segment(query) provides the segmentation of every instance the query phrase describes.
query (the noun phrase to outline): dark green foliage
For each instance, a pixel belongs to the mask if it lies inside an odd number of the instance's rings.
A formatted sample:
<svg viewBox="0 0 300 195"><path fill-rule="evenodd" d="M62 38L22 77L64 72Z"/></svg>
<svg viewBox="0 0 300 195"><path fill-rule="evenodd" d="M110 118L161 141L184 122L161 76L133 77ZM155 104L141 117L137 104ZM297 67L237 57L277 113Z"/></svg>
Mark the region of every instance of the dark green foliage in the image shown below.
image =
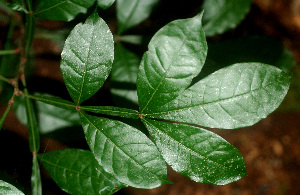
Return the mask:
<svg viewBox="0 0 300 195"><path fill-rule="evenodd" d="M203 9L205 10L205 14L203 18L204 28L205 32L207 36L212 36L218 34L220 34L230 29L235 27L239 24L249 11L251 6L252 0L229 0L231 1L225 0L205 0L203 4Z"/></svg>
<svg viewBox="0 0 300 195"><path fill-rule="evenodd" d="M89 8L94 4L95 0L50 0L52 1L44 0L40 0L37 7L34 12L34 16L44 18L49 20L68 21L72 20L80 13L85 13L87 10Z"/></svg>
<svg viewBox="0 0 300 195"><path fill-rule="evenodd" d="M110 73L114 56L113 51L113 37L106 23L95 12L86 20L85 24L78 24L72 31L67 39L62 53L61 68L62 74L67 88L76 105L78 105L90 97L99 90Z"/></svg>
<svg viewBox="0 0 300 195"><path fill-rule="evenodd" d="M239 54L239 44L233 41L237 46L225 51L227 46L214 44L209 52L205 35L211 36L225 31L236 26L244 17L250 8L251 0L241 1L206 0L203 5L206 10L189 19L176 20L165 25L153 36L141 60L138 56L119 43L114 44L113 34L104 20L98 16L97 8L83 23L76 24L66 40L62 53L60 66L63 79L72 101L45 95L30 95L27 89L25 81L21 80L24 86L24 99L16 99L15 111L22 122L28 124L30 149L33 154L32 175L32 194L41 194L41 184L40 171L37 157L53 179L61 189L71 194L111 194L126 186L141 188L154 188L171 183L167 176L167 163L177 172L197 182L224 185L238 180L247 174L243 158L238 149L216 134L199 126L212 128L233 129L250 126L265 118L279 106L288 91L291 77L278 67L284 68L279 62L287 62L291 59L285 54L275 61L248 62L253 53L257 59L262 58L249 48ZM103 11L113 4L114 0L81 1L77 0L63 1L54 1L41 0L34 7L29 0L25 5L19 0L9 5L15 10L24 11L26 15L25 53L20 54L27 56L30 49L35 29L35 17L51 20L71 21L79 14L87 12L93 6L99 6ZM39 133L48 134L67 127L72 127L82 125L85 138L90 151L78 149L68 149L39 154ZM151 13L159 1L155 0L116 0L118 30L117 40L122 40L122 33L146 19ZM110 74L110 90L117 106L97 106L84 104L104 85ZM127 35L127 41L136 44L142 43L139 36ZM239 57L222 60L222 55L227 53L237 52ZM1 181L0 191L5 188L8 193L15 189ZM137 122L132 126L121 121L120 117ZM149 132L143 133L139 123ZM2 125L7 112L1 118ZM267 65L273 62L277 67ZM149 133L153 141L146 136ZM32 100L39 101L33 105ZM10 81L3 78L2 81Z"/></svg>
<svg viewBox="0 0 300 195"><path fill-rule="evenodd" d="M39 155L39 159L43 165L48 171L50 175L63 190L71 194L111 194L123 187L125 187L125 185L116 180L111 174L106 173L100 165L99 165L90 151L83 150L77 149L65 149Z"/></svg>

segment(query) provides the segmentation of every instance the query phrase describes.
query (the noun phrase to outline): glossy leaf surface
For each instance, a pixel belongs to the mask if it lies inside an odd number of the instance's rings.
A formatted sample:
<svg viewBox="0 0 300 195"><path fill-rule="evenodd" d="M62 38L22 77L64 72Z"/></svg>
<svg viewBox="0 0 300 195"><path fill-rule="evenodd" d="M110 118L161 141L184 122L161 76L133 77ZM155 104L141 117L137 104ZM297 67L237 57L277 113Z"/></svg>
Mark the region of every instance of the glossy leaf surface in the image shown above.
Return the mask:
<svg viewBox="0 0 300 195"><path fill-rule="evenodd" d="M82 13L86 13L88 8L89 8L94 4L95 0L50 0L52 1L46 0L40 0L34 12L34 16L42 18L49 20L64 21L69 21L74 19L78 14Z"/></svg>
<svg viewBox="0 0 300 195"><path fill-rule="evenodd" d="M213 128L221 128L230 129L250 126L262 119L265 118L278 107L284 98L288 90L291 77L279 69L269 65L257 63L239 63L219 70L198 82L189 88L176 99L158 109L156 113L148 115L150 117L165 119L173 121L188 123Z"/></svg>
<svg viewBox="0 0 300 195"><path fill-rule="evenodd" d="M62 56L61 65L61 72L67 88L75 104L78 105L90 97L99 90L110 73L114 56L114 52L113 37L106 23L100 18L95 11L86 21L84 24L78 24L71 32L65 43L61 56Z"/></svg>
<svg viewBox="0 0 300 195"><path fill-rule="evenodd" d="M31 182L31 186L32 194L37 195L41 195L42 193L42 187L40 171L39 164L36 154L35 156L34 154L33 159L32 169Z"/></svg>
<svg viewBox="0 0 300 195"><path fill-rule="evenodd" d="M128 118L137 119L139 118L139 114L138 111L130 109L124 108L115 107L111 106L80 106L81 110L89 111L90 112L104 114L112 116L116 116Z"/></svg>
<svg viewBox="0 0 300 195"><path fill-rule="evenodd" d="M132 52L125 48L124 48L120 43L116 45L115 53L115 57L112 70L110 78L111 84L111 92L114 96L115 104L118 106L124 106L124 101L129 101L125 105L132 104L138 104L138 100L136 88L136 83L138 71L138 67L140 62L140 58Z"/></svg>
<svg viewBox="0 0 300 195"><path fill-rule="evenodd" d="M126 30L138 24L147 18L148 18L151 13L153 9L159 1L157 0L129 0L131 1L125 0L117 0L117 10L118 30L118 34L121 34Z"/></svg>
<svg viewBox="0 0 300 195"><path fill-rule="evenodd" d="M166 161L175 171L188 177L197 182L208 183L218 185L224 185L240 179L247 174L243 158L239 151L224 139L208 130L203 129L181 124L169 123L161 121L156 121L147 119L143 119L143 121L149 131L161 153Z"/></svg>
<svg viewBox="0 0 300 195"><path fill-rule="evenodd" d="M110 174L104 171L102 167L98 164L93 155L90 151L83 150L79 149L67 149L63 150L59 150L52 152L41 154L39 155L39 159L47 170L51 177L57 184L59 187L68 193L73 194L112 194L120 189L126 186L117 180Z"/></svg>
<svg viewBox="0 0 300 195"><path fill-rule="evenodd" d="M23 195L25 194L14 186L2 180L0 180L0 194L5 195Z"/></svg>
<svg viewBox="0 0 300 195"><path fill-rule="evenodd" d="M166 165L163 159L159 153L155 145L142 133L136 129L119 121L117 121L105 118L90 116L81 112L80 113L83 126L87 142L91 150L99 163L104 169L106 171L114 175L121 182L137 188L154 188L168 182Z"/></svg>
<svg viewBox="0 0 300 195"><path fill-rule="evenodd" d="M195 76L199 74L204 63L207 51L207 46L204 33L201 24L202 13L192 18L188 19L174 21L161 28L154 36L149 43L148 50L144 55L139 70L137 82L137 89L140 108L140 112L144 114L150 113L154 111L159 107L173 100L188 87Z"/></svg>
<svg viewBox="0 0 300 195"><path fill-rule="evenodd" d="M204 31L207 36L211 36L222 33L237 26L245 17L249 11L251 6L252 0L229 0L231 1L225 0L205 0L203 6L204 11L205 13L203 17Z"/></svg>
<svg viewBox="0 0 300 195"><path fill-rule="evenodd" d="M116 0L97 0L98 6L105 10L106 9L110 7L115 1Z"/></svg>

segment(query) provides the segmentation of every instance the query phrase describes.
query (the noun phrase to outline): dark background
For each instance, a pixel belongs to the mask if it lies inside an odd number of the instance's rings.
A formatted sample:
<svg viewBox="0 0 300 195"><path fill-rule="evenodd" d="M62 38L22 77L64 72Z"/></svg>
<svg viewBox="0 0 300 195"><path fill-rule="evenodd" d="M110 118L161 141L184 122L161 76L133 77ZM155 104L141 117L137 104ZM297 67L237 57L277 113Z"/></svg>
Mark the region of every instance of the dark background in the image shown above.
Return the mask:
<svg viewBox="0 0 300 195"><path fill-rule="evenodd" d="M248 175L241 180L225 186L217 186L196 183L176 173L169 168L169 179L175 183L150 190L127 188L121 190L118 194L180 195L213 194L300 194L300 187L298 183L300 176L300 139L299 135L300 127L300 71L299 67L300 57L300 0L254 0L250 12L240 25L235 29L218 36L208 38L208 41L226 40L251 35L267 35L281 42L291 51L298 63L292 70L293 78L291 87L287 97L279 109L264 120L251 127L235 130L213 130L239 149L245 159ZM11 182L27 192L30 190L31 154L28 149L28 132L25 126L20 123L13 111L10 111L0 135L0 152L1 156L0 165L3 177L7 174L6 179L12 179ZM69 98L63 82L59 67L59 63L62 46L61 42L42 39L37 37L34 41L34 47L36 59L32 74L28 79L29 90L49 93ZM197 14L201 9L202 1L180 1L162 0L149 19L126 32L126 34L142 34L149 38L160 28L172 20L191 17ZM77 23L84 20L84 15L82 18L78 17L76 21L68 23L45 21L37 21L37 27L56 32L62 29L69 29ZM41 141L41 152L47 152L71 146L50 138L43 137ZM64 194L49 177L44 169L42 170L43 180L43 194ZM99 13L108 24L112 32L116 33L115 5L107 10ZM106 102L111 105L111 98L107 84L95 95L91 101ZM2 48L8 27L8 23L0 22L0 48ZM140 46L124 45L141 56L146 49L146 45ZM78 143L74 146L85 148L86 144ZM2 115L6 106L2 105L0 109ZM16 29L15 38L19 36L18 28ZM146 37L145 42L149 41Z"/></svg>

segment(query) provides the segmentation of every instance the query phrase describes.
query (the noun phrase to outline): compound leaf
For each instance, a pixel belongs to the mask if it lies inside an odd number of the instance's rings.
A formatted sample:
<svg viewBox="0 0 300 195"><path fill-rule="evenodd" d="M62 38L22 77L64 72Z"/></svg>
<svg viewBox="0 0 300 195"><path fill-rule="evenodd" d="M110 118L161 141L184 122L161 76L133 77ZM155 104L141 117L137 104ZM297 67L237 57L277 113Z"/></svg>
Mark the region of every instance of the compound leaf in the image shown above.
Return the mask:
<svg viewBox="0 0 300 195"><path fill-rule="evenodd" d="M66 21L70 21L74 19L78 14L82 13L86 13L88 8L89 8L94 4L95 0L44 0L40 0L34 12L34 16L42 18L49 20Z"/></svg>
<svg viewBox="0 0 300 195"><path fill-rule="evenodd" d="M93 155L90 151L83 150L79 149L66 149L64 150L59 150L52 152L41 154L39 155L39 159L43 165L47 170L51 177L57 184L60 188L68 193L73 194L111 194L126 186L121 183L110 174L104 171L102 167L98 164Z"/></svg>
<svg viewBox="0 0 300 195"><path fill-rule="evenodd" d="M147 18L151 13L153 9L159 1L157 0L129 0L131 1L125 0L117 0L117 10L118 30L118 34L121 34L126 30L138 24Z"/></svg>
<svg viewBox="0 0 300 195"><path fill-rule="evenodd" d="M12 195L10 194L19 195L23 195L25 194L14 186L4 181L0 180L0 194L5 195Z"/></svg>
<svg viewBox="0 0 300 195"><path fill-rule="evenodd" d="M231 1L225 0L205 0L203 6L204 11L205 9L205 13L203 17L204 30L206 35L208 36L212 36L218 34L220 34L226 31L235 27L242 21L249 11L251 6L252 0L229 0Z"/></svg>
<svg viewBox="0 0 300 195"><path fill-rule="evenodd" d="M284 98L289 88L291 77L281 70L273 66L259 63L238 63L225 68L221 69L201 80L185 91L175 100L163 106L156 110L157 112L146 116L156 118L165 119L173 121L188 123L213 128L221 128L230 129L250 126L265 118L278 107Z"/></svg>
<svg viewBox="0 0 300 195"><path fill-rule="evenodd" d="M201 24L202 13L192 18L188 19L173 21L165 26L156 33L150 42L148 47L149 49L143 56L138 75L137 82L137 89L141 114L145 114L153 112L156 108L165 104L176 98L180 94L188 87L195 76L199 74L204 63L207 51L207 46L204 33Z"/></svg>
<svg viewBox="0 0 300 195"><path fill-rule="evenodd" d="M121 182L137 188L154 188L168 182L166 165L163 159L159 153L155 145L142 133L136 129L119 121L98 117L88 115L80 112L83 127L88 145L93 153L98 162L104 169L106 171L114 175Z"/></svg>
<svg viewBox="0 0 300 195"><path fill-rule="evenodd" d="M114 56L114 52L113 37L105 21L99 17L96 11L86 20L85 24L78 24L71 32L65 43L61 56L62 56L61 63L61 72L67 88L75 104L78 105L89 98L101 88L109 74L110 73Z"/></svg>
<svg viewBox="0 0 300 195"><path fill-rule="evenodd" d="M143 121L149 131L161 153L166 161L175 171L188 177L197 182L208 183L218 185L224 185L240 179L247 174L243 158L239 151L222 138L210 131L204 129L181 124L169 123L161 121L155 121L147 119L143 119Z"/></svg>
<svg viewBox="0 0 300 195"><path fill-rule="evenodd" d="M115 1L116 0L97 0L98 6L102 8L104 10L110 7Z"/></svg>

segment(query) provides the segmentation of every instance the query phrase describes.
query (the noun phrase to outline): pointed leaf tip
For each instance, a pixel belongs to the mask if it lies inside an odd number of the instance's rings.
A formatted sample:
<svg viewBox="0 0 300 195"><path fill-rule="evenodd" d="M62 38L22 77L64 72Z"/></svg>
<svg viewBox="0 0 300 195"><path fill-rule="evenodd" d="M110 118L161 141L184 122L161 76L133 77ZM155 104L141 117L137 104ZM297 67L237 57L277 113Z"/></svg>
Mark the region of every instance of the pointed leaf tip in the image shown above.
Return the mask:
<svg viewBox="0 0 300 195"><path fill-rule="evenodd" d="M213 128L233 129L250 126L265 118L279 106L283 100L288 90L290 84L291 76L276 67L259 63L239 63L219 70L201 80L185 91L173 101L161 107L156 109L156 113L146 115L152 118L156 118L198 125Z"/></svg>
<svg viewBox="0 0 300 195"><path fill-rule="evenodd" d="M198 75L202 68L207 54L207 45L201 21L202 13L192 18L173 21L162 28L156 33L149 43L148 50L144 55L141 63L138 75L137 82L138 99L141 113L146 114L153 112L159 107L173 100L189 86L193 78Z"/></svg>
<svg viewBox="0 0 300 195"><path fill-rule="evenodd" d="M209 131L204 129L181 124L170 123L161 121L156 121L148 119L143 119L143 121L150 133L157 147L166 161L174 170L183 175L184 175L197 182L214 184L215 185L225 185L240 179L247 174L244 161L242 156L236 148L231 145L225 140L219 136Z"/></svg>
<svg viewBox="0 0 300 195"><path fill-rule="evenodd" d="M224 32L237 26L246 16L250 9L252 2L252 0L229 0L231 1L223 0L205 0L203 4L203 8L205 11L204 18L203 16L204 29L207 36L211 36L223 33Z"/></svg>
<svg viewBox="0 0 300 195"><path fill-rule="evenodd" d="M165 162L158 151L156 147L145 134L130 126L121 122L105 118L92 116L79 112L80 114L87 142L90 148L98 162L107 172L112 174L121 182L136 188L155 188L168 182L167 175L167 168Z"/></svg>
<svg viewBox="0 0 300 195"><path fill-rule="evenodd" d="M116 0L97 0L98 6L102 8L104 10L109 8L115 1Z"/></svg>
<svg viewBox="0 0 300 195"><path fill-rule="evenodd" d="M159 0L129 0L131 1L125 0L117 0L117 4L116 7L117 11L118 29L118 34L121 34L128 29L138 24L148 18L152 11L155 7Z"/></svg>

